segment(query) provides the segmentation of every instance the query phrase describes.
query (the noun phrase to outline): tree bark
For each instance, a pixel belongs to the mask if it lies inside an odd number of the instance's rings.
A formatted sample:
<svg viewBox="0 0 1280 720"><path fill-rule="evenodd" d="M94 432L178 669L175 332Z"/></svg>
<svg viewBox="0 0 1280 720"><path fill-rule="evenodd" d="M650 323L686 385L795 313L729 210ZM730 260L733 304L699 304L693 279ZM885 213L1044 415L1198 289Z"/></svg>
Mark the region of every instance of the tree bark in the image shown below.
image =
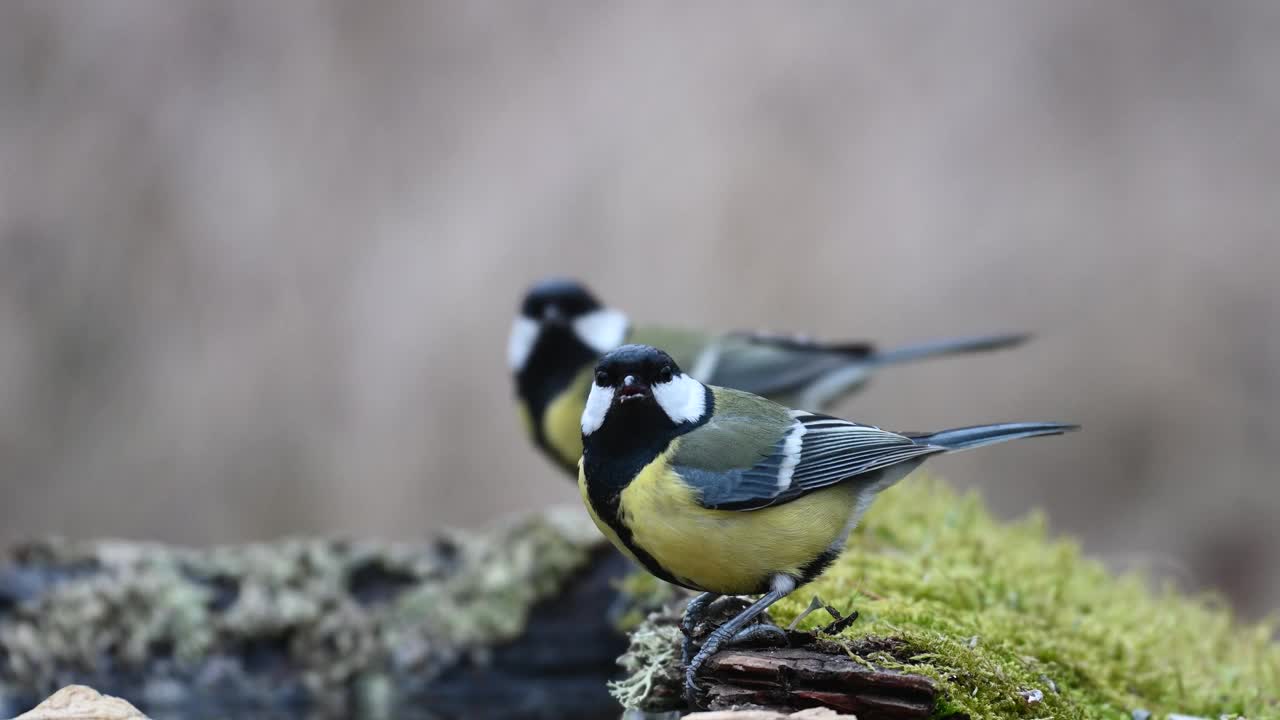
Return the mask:
<svg viewBox="0 0 1280 720"><path fill-rule="evenodd" d="M936 687L925 677L870 667L845 655L809 647L723 651L710 658L702 677L707 687L708 708L715 710L749 705L784 711L821 706L862 717L881 718L885 720L915 720L929 717L936 702Z"/></svg>
<svg viewBox="0 0 1280 720"><path fill-rule="evenodd" d="M447 536L417 544L305 540L200 550L137 543L48 541L18 546L0 557L0 717L13 717L65 685L82 684L129 700L151 717L191 719L246 716L492 718L617 718L622 710L605 689L627 640L613 623L618 581L633 568L590 528L541 515L506 530L483 536Z"/></svg>

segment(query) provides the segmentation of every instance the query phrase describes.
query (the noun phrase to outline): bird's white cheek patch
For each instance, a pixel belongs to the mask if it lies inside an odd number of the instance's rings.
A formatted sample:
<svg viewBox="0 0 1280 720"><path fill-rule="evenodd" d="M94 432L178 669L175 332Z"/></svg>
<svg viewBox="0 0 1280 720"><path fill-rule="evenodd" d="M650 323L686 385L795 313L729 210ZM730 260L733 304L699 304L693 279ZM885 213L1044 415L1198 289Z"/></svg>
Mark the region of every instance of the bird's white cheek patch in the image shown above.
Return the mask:
<svg viewBox="0 0 1280 720"><path fill-rule="evenodd" d="M581 427L584 435L589 435L601 427L613 400L614 392L613 388L603 388L597 385L593 384L581 418Z"/></svg>
<svg viewBox="0 0 1280 720"><path fill-rule="evenodd" d="M573 329L576 336L591 348L602 354L619 347L625 339L629 321L622 312L611 308L601 308L578 317L573 322Z"/></svg>
<svg viewBox="0 0 1280 720"><path fill-rule="evenodd" d="M532 319L521 316L516 319L510 332L507 350L507 358L510 369L519 370L523 368L538 338L540 331L540 325Z"/></svg>
<svg viewBox="0 0 1280 720"><path fill-rule="evenodd" d="M653 385L654 397L667 415L674 423L693 422L701 419L706 409L706 389L701 383L686 374L680 374L669 382Z"/></svg>

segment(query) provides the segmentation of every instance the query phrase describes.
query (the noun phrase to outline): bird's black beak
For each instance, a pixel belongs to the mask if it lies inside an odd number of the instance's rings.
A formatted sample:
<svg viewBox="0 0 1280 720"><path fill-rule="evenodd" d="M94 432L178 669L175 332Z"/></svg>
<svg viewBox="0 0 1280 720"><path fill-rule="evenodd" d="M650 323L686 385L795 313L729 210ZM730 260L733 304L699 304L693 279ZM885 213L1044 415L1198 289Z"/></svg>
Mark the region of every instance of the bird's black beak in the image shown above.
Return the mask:
<svg viewBox="0 0 1280 720"><path fill-rule="evenodd" d="M651 397L651 389L647 384L632 375L627 375L624 379L617 394L619 403L625 403Z"/></svg>

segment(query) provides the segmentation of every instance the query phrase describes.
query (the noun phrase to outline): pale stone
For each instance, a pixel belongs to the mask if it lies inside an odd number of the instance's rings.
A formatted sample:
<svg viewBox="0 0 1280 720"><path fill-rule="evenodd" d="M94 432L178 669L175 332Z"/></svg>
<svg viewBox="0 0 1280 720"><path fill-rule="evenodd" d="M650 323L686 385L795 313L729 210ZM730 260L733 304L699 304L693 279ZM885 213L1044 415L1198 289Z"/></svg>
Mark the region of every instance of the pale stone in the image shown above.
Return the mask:
<svg viewBox="0 0 1280 720"><path fill-rule="evenodd" d="M79 685L69 685L59 690L33 709L19 716L14 720L147 720L146 716L125 700L115 697L103 695L90 687Z"/></svg>
<svg viewBox="0 0 1280 720"><path fill-rule="evenodd" d="M792 714L763 710L718 711L695 713L685 716L684 720L857 720L856 716L839 714L829 708L809 708Z"/></svg>

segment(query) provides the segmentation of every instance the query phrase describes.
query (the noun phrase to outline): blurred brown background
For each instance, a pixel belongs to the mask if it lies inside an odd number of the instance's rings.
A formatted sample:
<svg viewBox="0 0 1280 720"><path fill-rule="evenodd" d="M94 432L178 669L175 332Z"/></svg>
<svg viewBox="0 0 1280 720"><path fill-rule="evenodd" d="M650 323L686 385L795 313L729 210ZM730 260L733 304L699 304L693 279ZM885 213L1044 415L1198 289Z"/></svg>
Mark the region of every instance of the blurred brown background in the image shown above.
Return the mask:
<svg viewBox="0 0 1280 720"><path fill-rule="evenodd" d="M524 287L547 273L578 275L637 318L716 328L760 326L895 343L956 334L1028 328L1040 337L1019 352L915 366L882 376L841 411L891 428L922 429L1008 419L1078 420L1085 433L965 455L934 466L960 484L981 487L1002 515L1046 507L1056 530L1081 535L1089 549L1118 568L1146 567L1195 588L1221 587L1250 615L1280 607L1280 418L1280 82L1280 4L1268 2L650 3L33 2L0 4L0 541L34 534L113 535L207 544L304 532L417 536L443 524L482 525L509 511L576 499L571 486L527 446L514 413L503 351L511 314Z"/></svg>

